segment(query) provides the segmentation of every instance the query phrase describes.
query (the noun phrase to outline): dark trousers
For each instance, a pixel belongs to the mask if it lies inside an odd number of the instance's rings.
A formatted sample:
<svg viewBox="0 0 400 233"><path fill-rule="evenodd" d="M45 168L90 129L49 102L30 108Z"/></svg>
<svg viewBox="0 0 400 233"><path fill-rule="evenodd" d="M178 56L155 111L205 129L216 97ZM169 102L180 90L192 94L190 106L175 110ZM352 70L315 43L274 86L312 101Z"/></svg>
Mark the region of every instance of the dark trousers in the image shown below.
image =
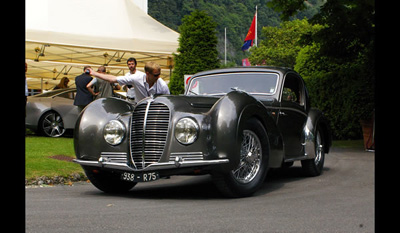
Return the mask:
<svg viewBox="0 0 400 233"><path fill-rule="evenodd" d="M83 111L82 110L88 105L78 105L77 108L78 106L78 111L79 113Z"/></svg>

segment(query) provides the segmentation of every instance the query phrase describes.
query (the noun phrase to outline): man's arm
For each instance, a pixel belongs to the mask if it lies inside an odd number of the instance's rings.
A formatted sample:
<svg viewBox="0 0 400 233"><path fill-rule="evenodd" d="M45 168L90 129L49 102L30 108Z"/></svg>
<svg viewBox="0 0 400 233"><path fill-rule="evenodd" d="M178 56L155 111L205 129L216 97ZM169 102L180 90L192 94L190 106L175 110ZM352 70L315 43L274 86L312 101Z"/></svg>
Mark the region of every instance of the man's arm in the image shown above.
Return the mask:
<svg viewBox="0 0 400 233"><path fill-rule="evenodd" d="M116 76L100 73L97 72L90 68L87 69L90 70L90 74L98 78L102 79L111 83L117 83L117 78Z"/></svg>
<svg viewBox="0 0 400 233"><path fill-rule="evenodd" d="M85 87L90 88L96 83L97 83L97 79L95 78L91 80L91 83L90 81L88 85L87 83L87 86Z"/></svg>
<svg viewBox="0 0 400 233"><path fill-rule="evenodd" d="M95 93L91 87L89 87L89 83L86 87L90 93L94 96L97 96L100 92Z"/></svg>
<svg viewBox="0 0 400 233"><path fill-rule="evenodd" d="M93 89L92 90L92 86L98 81L96 79L92 79L92 81L87 84L86 87L88 90L93 96L97 96L100 92L95 93Z"/></svg>

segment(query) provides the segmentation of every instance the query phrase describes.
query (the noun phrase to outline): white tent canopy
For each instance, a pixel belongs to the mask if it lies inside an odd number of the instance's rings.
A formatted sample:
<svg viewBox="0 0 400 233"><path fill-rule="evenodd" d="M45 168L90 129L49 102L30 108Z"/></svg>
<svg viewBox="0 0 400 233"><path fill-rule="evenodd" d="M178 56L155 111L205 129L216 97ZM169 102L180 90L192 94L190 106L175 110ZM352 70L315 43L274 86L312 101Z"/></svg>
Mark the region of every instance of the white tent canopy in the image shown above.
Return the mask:
<svg viewBox="0 0 400 233"><path fill-rule="evenodd" d="M27 77L59 80L66 75L70 79L81 73L84 65L90 65L94 67L107 64L107 69L113 74L122 74L127 71L126 60L130 57L135 57L138 62L138 67L143 67L145 62L152 61L159 63L163 69L163 78L169 78L169 70L172 66L172 53L177 51L179 34L160 23L145 13L130 0L26 0L26 57L28 65Z"/></svg>

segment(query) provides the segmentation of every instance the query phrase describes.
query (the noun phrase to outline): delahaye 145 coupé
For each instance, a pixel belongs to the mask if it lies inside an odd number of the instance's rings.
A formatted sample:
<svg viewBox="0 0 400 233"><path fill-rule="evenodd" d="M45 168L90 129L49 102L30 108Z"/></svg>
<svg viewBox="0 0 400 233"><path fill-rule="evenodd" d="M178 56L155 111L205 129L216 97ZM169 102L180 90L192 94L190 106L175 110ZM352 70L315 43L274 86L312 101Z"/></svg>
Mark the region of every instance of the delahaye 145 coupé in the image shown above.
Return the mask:
<svg viewBox="0 0 400 233"><path fill-rule="evenodd" d="M219 69L197 73L191 77L184 95L165 95L145 98L134 105L124 100L113 98L105 98L94 101L79 115L74 132L75 161L81 165L92 184L104 192L117 192L128 191L139 182L147 182L174 175L189 175L210 174L217 188L225 195L231 197L239 197L250 196L260 188L269 169L290 166L296 161L300 161L305 174L309 176L319 176L323 170L325 154L329 152L331 141L329 126L321 111L311 107L309 97L303 79L291 69L271 67L242 67L238 68Z"/></svg>

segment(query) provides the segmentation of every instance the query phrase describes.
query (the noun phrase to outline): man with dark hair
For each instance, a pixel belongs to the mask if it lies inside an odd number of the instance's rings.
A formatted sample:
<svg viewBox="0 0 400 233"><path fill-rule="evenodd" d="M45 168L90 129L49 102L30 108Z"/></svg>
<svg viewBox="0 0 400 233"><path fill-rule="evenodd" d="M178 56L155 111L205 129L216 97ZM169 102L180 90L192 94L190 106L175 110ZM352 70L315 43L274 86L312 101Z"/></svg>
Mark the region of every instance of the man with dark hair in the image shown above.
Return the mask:
<svg viewBox="0 0 400 233"><path fill-rule="evenodd" d="M84 73L80 75L75 78L75 82L77 90L76 96L74 101L74 105L78 106L78 111L80 112L93 100L93 96L87 87L88 83L92 80L92 77L88 74L86 74L85 71L92 68L89 66L85 66L83 70L84 70Z"/></svg>
<svg viewBox="0 0 400 233"><path fill-rule="evenodd" d="M128 67L130 71L130 74L135 74L136 70L137 62L135 58L132 57L128 59L127 62Z"/></svg>
<svg viewBox="0 0 400 233"><path fill-rule="evenodd" d="M130 57L127 61L128 69L129 67L130 72L125 74L125 76L130 76L135 74L136 73L136 69L137 63L136 59L132 57ZM128 100L132 102L135 102L135 91L133 86L128 84L129 85L124 85L126 89L127 95Z"/></svg>

